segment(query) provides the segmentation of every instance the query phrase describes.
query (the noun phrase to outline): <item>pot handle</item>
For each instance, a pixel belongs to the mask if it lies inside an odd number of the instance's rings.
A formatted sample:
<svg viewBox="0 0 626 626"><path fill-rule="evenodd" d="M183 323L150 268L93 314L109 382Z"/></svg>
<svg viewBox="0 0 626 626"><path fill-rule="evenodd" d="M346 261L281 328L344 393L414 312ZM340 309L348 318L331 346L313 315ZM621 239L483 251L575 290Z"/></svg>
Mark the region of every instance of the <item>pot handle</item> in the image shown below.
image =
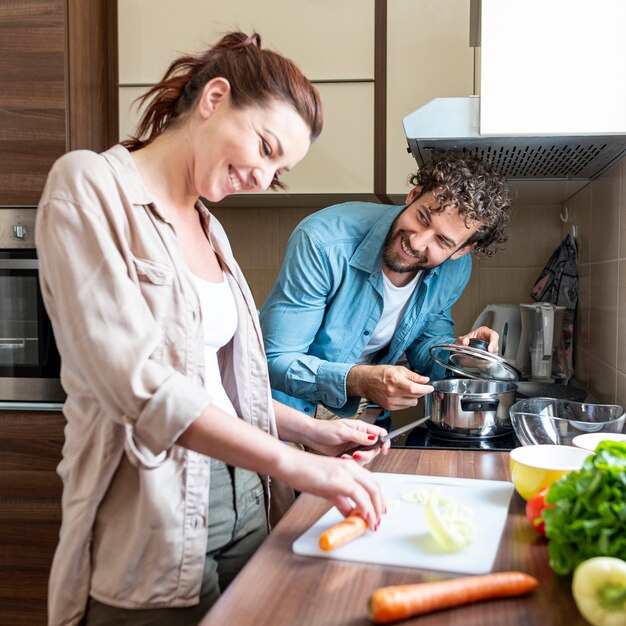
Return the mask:
<svg viewBox="0 0 626 626"><path fill-rule="evenodd" d="M483 400L472 398L461 398L460 404L463 411L493 411L497 410L500 401L496 398L491 398Z"/></svg>

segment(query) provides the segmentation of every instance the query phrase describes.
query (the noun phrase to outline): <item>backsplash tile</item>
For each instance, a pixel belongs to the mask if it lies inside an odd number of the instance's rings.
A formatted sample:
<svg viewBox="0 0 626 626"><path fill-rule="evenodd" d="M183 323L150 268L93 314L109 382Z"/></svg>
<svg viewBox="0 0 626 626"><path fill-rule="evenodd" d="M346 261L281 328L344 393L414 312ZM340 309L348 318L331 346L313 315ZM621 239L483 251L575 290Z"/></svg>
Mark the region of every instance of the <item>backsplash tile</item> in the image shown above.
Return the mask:
<svg viewBox="0 0 626 626"><path fill-rule="evenodd" d="M229 239L235 258L242 268L269 268L276 269L279 265L279 239L278 235L279 217L278 210L271 208L239 208L230 207L211 209L224 228Z"/></svg>
<svg viewBox="0 0 626 626"><path fill-rule="evenodd" d="M626 407L626 374L619 371L617 373L617 379L616 400L615 402L623 407Z"/></svg>
<svg viewBox="0 0 626 626"><path fill-rule="evenodd" d="M626 158L620 161L566 202L570 213L569 225L576 224L579 258L579 299L575 343L575 376L602 402L626 402Z"/></svg>
<svg viewBox="0 0 626 626"><path fill-rule="evenodd" d="M547 205L526 205L515 208L512 213L511 220L507 230L509 238L505 248L499 251L490 259L485 259L481 264L486 266L507 267L519 269L537 266L543 267L561 240L561 221L559 217L560 206L553 204Z"/></svg>
<svg viewBox="0 0 626 626"><path fill-rule="evenodd" d="M589 320L589 351L592 356L603 361L606 365L616 368L617 364L617 319L618 297L618 261L610 261L605 263L591 263L590 268L590 297Z"/></svg>
<svg viewBox="0 0 626 626"><path fill-rule="evenodd" d="M617 369L626 374L626 260L620 260L619 263L618 313L617 318Z"/></svg>
<svg viewBox="0 0 626 626"><path fill-rule="evenodd" d="M617 370L592 356L589 356L589 371L588 382L589 388L601 403L615 403L616 396L617 374Z"/></svg>
<svg viewBox="0 0 626 626"><path fill-rule="evenodd" d="M623 158L620 164L621 169L620 178L620 241L619 254L620 258L626 258L626 158Z"/></svg>
<svg viewBox="0 0 626 626"><path fill-rule="evenodd" d="M589 263L590 259L590 242L591 226L592 206L593 184L589 183L579 192L564 203L563 214L567 206L567 222L562 224L562 239L569 233L573 234L573 228L576 232L577 258L579 264Z"/></svg>
<svg viewBox="0 0 626 626"><path fill-rule="evenodd" d="M574 346L589 352L590 318L590 264L579 264L578 269L579 286L578 297L578 307L576 313Z"/></svg>
<svg viewBox="0 0 626 626"><path fill-rule="evenodd" d="M620 193L620 186L621 164L617 163L597 179L592 182L592 201L591 208L592 212L590 228L590 261L594 262L612 260L616 259L619 253Z"/></svg>

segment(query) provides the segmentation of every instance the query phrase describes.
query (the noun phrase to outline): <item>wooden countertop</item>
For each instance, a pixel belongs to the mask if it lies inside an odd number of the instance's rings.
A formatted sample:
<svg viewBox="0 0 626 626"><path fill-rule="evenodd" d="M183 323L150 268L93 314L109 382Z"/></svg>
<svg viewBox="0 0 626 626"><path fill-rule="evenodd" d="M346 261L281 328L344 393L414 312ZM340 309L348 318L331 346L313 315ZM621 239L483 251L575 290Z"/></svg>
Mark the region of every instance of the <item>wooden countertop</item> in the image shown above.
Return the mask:
<svg viewBox="0 0 626 626"><path fill-rule="evenodd" d="M204 619L199 626L234 625L243 626L365 626L372 623L367 619L366 604L369 594L377 587L456 577L456 575L424 570L363 564L295 555L291 550L292 543L330 507L324 500L306 494L300 496L266 541ZM400 622L407 625L434 626L460 625L473 626L588 626L578 612L571 595L571 576L557 577L548 566L547 542L536 534L526 521L523 498L514 493L493 571L520 570L535 576L541 585L533 594L523 598L495 600L443 611ZM500 480L510 480L508 452L392 449L387 457L378 457L371 465L372 471Z"/></svg>

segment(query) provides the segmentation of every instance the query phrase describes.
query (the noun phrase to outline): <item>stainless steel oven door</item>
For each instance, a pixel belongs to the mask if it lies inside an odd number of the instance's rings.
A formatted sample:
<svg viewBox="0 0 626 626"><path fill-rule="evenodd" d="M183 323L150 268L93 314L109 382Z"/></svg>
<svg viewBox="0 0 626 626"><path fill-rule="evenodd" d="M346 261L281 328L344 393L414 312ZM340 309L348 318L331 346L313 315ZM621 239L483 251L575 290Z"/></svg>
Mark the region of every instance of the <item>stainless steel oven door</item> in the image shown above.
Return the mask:
<svg viewBox="0 0 626 626"><path fill-rule="evenodd" d="M44 307L38 281L38 263L35 248L0 250L0 402L61 402L66 398L60 383L60 358L55 342L50 321Z"/></svg>

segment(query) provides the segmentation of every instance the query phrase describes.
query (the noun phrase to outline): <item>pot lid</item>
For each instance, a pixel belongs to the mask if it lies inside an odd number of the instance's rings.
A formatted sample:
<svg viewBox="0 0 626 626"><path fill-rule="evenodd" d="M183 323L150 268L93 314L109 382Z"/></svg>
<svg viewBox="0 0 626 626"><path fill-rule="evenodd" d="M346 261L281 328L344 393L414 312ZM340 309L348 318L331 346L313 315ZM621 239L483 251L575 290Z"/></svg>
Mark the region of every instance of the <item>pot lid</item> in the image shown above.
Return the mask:
<svg viewBox="0 0 626 626"><path fill-rule="evenodd" d="M505 381L518 381L522 373L501 357L486 351L487 343L483 341L471 339L469 347L457 344L439 344L431 347L429 351L432 359L444 368L462 376L474 379Z"/></svg>

